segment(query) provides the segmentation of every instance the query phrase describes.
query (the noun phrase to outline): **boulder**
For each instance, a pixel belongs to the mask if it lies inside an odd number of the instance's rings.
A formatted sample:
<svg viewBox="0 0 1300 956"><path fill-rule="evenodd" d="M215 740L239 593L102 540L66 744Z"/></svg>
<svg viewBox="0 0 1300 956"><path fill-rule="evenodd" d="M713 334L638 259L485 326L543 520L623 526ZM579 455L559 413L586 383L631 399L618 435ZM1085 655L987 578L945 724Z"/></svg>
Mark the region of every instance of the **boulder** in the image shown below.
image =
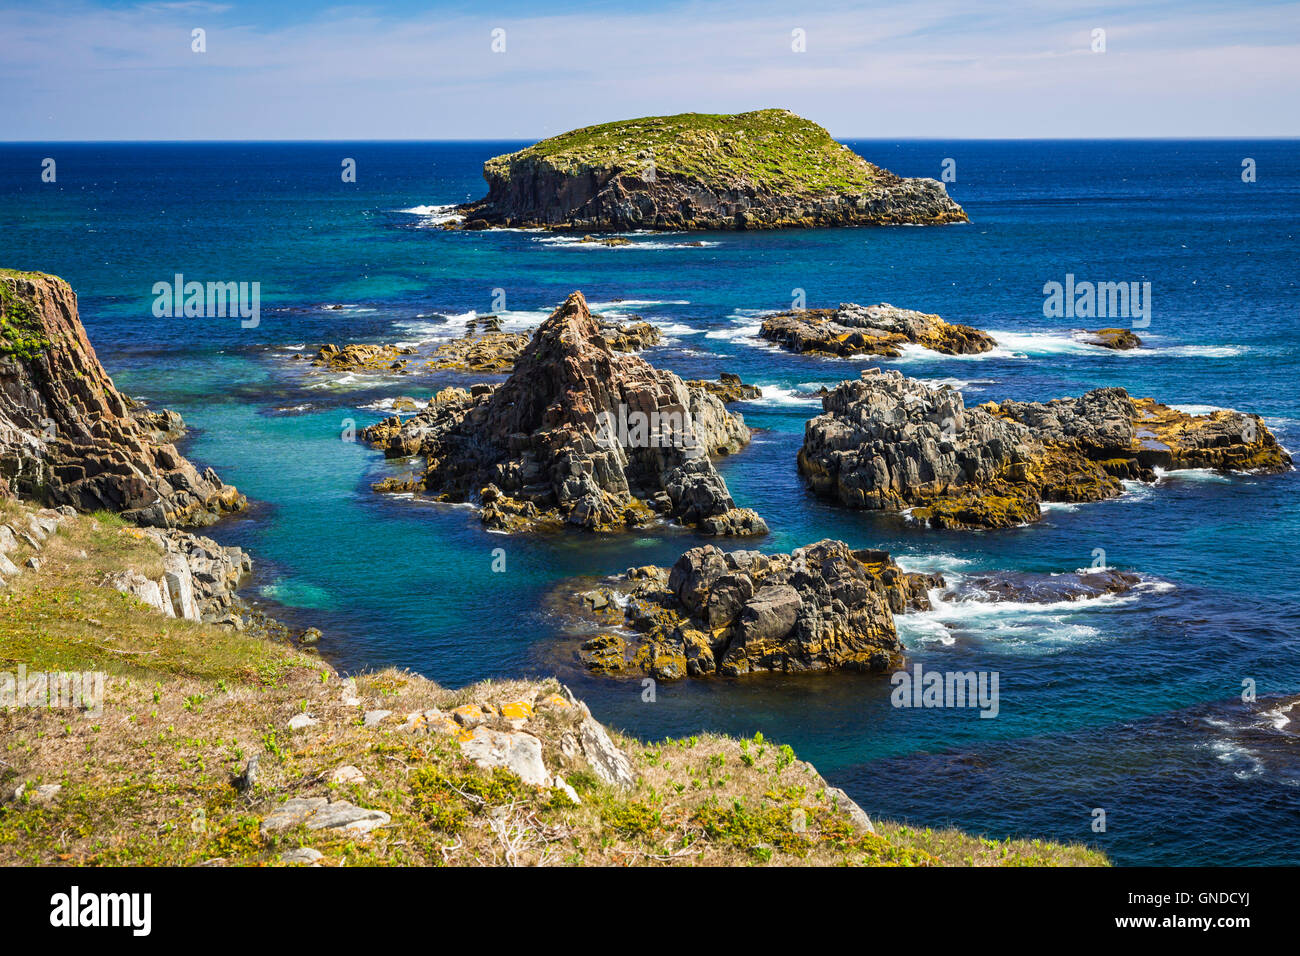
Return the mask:
<svg viewBox="0 0 1300 956"><path fill-rule="evenodd" d="M546 787L551 786L551 777L543 762L541 742L534 736L521 732L504 732L493 730L485 726L474 727L470 740L461 741L461 752L478 765L485 768L502 767L519 777L524 782L533 786Z"/></svg>

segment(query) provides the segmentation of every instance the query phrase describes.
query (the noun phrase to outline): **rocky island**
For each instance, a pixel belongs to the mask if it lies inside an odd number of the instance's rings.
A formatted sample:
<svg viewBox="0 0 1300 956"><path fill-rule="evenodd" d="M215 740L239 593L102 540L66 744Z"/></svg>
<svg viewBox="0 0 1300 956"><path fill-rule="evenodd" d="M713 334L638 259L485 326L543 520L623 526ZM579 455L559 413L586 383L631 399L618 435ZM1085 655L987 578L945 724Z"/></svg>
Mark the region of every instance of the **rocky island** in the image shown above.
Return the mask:
<svg viewBox="0 0 1300 956"><path fill-rule="evenodd" d="M942 576L904 573L884 551L853 550L842 541L825 540L787 554L765 555L755 551L723 551L709 544L685 552L671 568L649 567L631 569L616 586L593 589L578 595L583 613L616 630L599 633L583 643L579 656L589 668L604 673L637 672L663 679L716 675L736 677L751 673L844 670L892 670L902 663L902 650L891 615L910 609L929 609L928 589L943 586Z"/></svg>
<svg viewBox="0 0 1300 956"><path fill-rule="evenodd" d="M1082 330L1076 333L1076 338L1084 343L1098 346L1115 351L1125 351L1141 347L1143 343L1140 337L1130 330L1121 328L1104 328L1095 330Z"/></svg>
<svg viewBox="0 0 1300 956"><path fill-rule="evenodd" d="M758 335L791 351L844 357L862 354L899 358L903 345L916 345L945 354L977 354L992 350L997 344L990 335L968 326L948 323L936 315L898 308L886 303L866 307L847 302L834 309L805 309L775 314L764 319Z"/></svg>
<svg viewBox="0 0 1300 956"><path fill-rule="evenodd" d="M483 166L488 196L459 208L463 228L534 227L583 231L768 229L772 228L967 222L968 217L935 179L905 179L866 161L814 123L780 108L731 115L691 113L613 122L570 131L517 152L489 159Z"/></svg>
<svg viewBox="0 0 1300 956"><path fill-rule="evenodd" d="M1100 388L1081 396L1042 403L1005 401L967 408L960 391L946 386L934 388L893 371L870 369L859 380L843 382L823 396L824 413L808 421L797 464L815 494L854 508L910 512L914 519L939 528L1005 528L1033 521L1041 516L1040 502L1094 502L1122 494L1122 479L1155 481L1154 469L1202 468L1270 473L1290 470L1292 460L1258 416L1225 410L1193 416L1148 399L1132 399L1123 388Z"/></svg>
<svg viewBox="0 0 1300 956"><path fill-rule="evenodd" d="M389 479L375 486L379 491L422 491L446 501L477 500L483 522L494 530L558 529L566 525L602 531L639 527L667 517L711 535L763 534L767 527L751 509L737 508L709 457L733 453L749 442L750 434L741 417L726 410L721 400L704 388L690 388L674 373L656 369L638 356L614 351L579 291L574 293L539 327L503 385L444 390L414 418L388 418L364 430L361 436L393 458L423 456L423 473L408 479Z"/></svg>

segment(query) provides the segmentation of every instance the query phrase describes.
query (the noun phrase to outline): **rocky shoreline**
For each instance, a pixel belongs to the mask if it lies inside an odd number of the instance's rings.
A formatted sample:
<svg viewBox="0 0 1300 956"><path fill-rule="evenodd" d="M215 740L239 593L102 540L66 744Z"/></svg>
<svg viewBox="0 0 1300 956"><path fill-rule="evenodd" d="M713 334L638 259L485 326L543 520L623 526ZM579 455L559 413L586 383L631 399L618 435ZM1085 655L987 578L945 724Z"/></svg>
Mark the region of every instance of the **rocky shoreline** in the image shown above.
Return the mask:
<svg viewBox="0 0 1300 956"><path fill-rule="evenodd" d="M740 230L888 224L941 224L967 221L967 215L947 194L942 183L931 179L905 179L874 165L832 139L823 128L786 110L772 109L734 115L688 114L623 121L571 131L512 154L495 157L483 164L488 196L460 207L461 228L545 228L590 232L639 230Z"/></svg>
<svg viewBox="0 0 1300 956"><path fill-rule="evenodd" d="M1155 481L1154 469L1197 468L1274 473L1291 469L1291 459L1259 417L1226 410L1195 417L1149 399L1132 399L1123 388L1098 388L1080 397L1040 403L1002 402L967 408L960 392L947 386L933 388L893 370L870 369L857 381L845 381L823 396L824 413L808 421L797 465L815 494L852 508L909 512L913 519L938 528L1006 528L1038 520L1043 502L1090 502L1119 496L1123 480Z"/></svg>
<svg viewBox="0 0 1300 956"><path fill-rule="evenodd" d="M865 306L845 302L835 309L804 309L772 315L763 320L758 335L790 351L844 357L863 354L900 358L902 345L916 345L948 355L984 353L996 347L996 341L988 334L967 326L947 323L937 315L897 308L887 303Z"/></svg>

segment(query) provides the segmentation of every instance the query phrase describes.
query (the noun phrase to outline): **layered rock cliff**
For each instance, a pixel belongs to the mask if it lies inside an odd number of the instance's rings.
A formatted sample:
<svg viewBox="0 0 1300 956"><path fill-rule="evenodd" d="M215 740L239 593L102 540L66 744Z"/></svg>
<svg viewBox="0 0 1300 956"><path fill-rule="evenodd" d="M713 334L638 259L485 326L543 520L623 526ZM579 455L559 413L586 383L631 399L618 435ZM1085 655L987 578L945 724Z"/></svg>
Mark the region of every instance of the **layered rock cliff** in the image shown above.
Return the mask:
<svg viewBox="0 0 1300 956"><path fill-rule="evenodd" d="M141 524L163 527L211 524L220 514L240 509L246 501L233 486L225 486L210 468L201 473L171 443L184 429L177 415L146 411L117 390L99 362L79 320L76 296L65 281L46 274L0 270L0 473L12 493L51 505L69 505L83 512L102 509L120 513Z"/></svg>
<svg viewBox="0 0 1300 956"><path fill-rule="evenodd" d="M498 226L593 230L763 229L767 228L965 222L968 217L935 179L905 179L870 163L832 139L825 129L786 110L770 109L732 115L692 113L615 122L572 131L484 163L487 197L460 208L465 229Z"/></svg>
<svg viewBox="0 0 1300 956"><path fill-rule="evenodd" d="M960 392L947 386L932 388L895 371L865 371L860 380L843 382L823 397L824 414L808 421L797 464L815 493L854 508L901 511L910 509L913 517L938 528L1001 528L1025 523L1040 518L1040 501L1085 502L1114 497L1123 491L1121 479L1155 481L1154 468L1197 468L1274 473L1290 469L1292 460L1258 416L1224 410L1196 417L1148 399L1132 399L1123 388L1098 388L1079 397L1040 403L1006 402L967 408Z"/></svg>
<svg viewBox="0 0 1300 956"><path fill-rule="evenodd" d="M557 528L566 524L594 530L614 530L645 525L657 517L673 518L709 534L755 534L767 531L761 519L749 509L738 509L709 457L736 452L750 440L743 421L703 388L690 388L674 373L656 369L635 355L615 352L577 291L540 327L516 361L513 374L502 385L445 390L412 419L389 418L364 430L361 437L383 448L389 457L424 456L425 468L416 479L381 482L377 490L422 490L450 501L477 500L483 522L498 530Z"/></svg>

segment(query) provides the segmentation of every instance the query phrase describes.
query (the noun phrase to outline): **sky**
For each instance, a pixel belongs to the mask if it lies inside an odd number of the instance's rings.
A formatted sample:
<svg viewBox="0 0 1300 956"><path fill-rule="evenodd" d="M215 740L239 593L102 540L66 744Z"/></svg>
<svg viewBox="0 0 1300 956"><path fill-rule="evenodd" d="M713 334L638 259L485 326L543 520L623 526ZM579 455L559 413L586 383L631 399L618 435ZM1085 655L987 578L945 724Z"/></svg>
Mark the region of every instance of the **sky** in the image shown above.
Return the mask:
<svg viewBox="0 0 1300 956"><path fill-rule="evenodd" d="M1269 0L1098 3L1037 0L972 0L635 2L386 2L337 5L296 2L119 2L115 0L0 0L0 100L6 108L0 138L9 141L124 140L202 140L535 139L592 123L690 111L725 113L780 106L819 122L838 138L1262 137L1300 135L1300 3ZM203 51L195 51L194 30L203 30Z"/></svg>

